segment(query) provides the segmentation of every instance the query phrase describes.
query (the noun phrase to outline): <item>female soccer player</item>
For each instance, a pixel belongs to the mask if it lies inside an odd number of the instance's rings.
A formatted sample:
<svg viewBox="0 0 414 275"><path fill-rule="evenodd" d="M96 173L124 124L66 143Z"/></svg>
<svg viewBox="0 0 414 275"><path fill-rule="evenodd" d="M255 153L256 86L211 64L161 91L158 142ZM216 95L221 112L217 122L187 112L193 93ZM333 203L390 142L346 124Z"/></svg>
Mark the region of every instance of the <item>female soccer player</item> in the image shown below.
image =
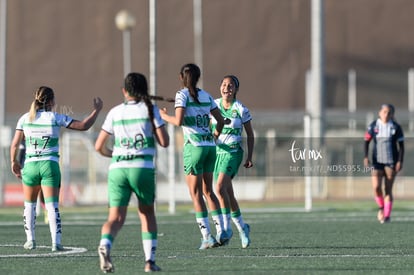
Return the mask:
<svg viewBox="0 0 414 275"><path fill-rule="evenodd" d="M135 194L138 200L138 213L141 223L141 233L145 258L144 272L148 272L161 270L155 263L155 254L157 246L157 225L154 207L155 195L155 173L154 156L156 152L156 142L166 148L169 144L169 137L159 113L158 107L152 103L148 93L147 81L144 75L137 73L129 73L124 80L124 87L122 91L125 101L111 109L107 115L95 144L95 149L104 156L113 158L109 168L108 178L109 212L108 218L101 228L101 238L98 250L100 258L100 268L105 273L114 271L114 267L111 261L110 252L114 240L124 223L131 194ZM107 141L113 134L114 142L113 149L107 146Z"/></svg>
<svg viewBox="0 0 414 275"><path fill-rule="evenodd" d="M365 134L365 144L364 149L365 153L364 164L367 168L369 164L368 154L370 141L373 140L374 144L372 152L372 163L373 167L372 176L372 184L375 196L375 200L379 208L377 216L378 220L382 223L390 222L393 200L392 188L396 175L403 167L404 149L404 137L402 128L394 119L394 107L390 104L383 104L380 109L379 114L379 118L370 124ZM382 187L382 182L384 178L384 193Z"/></svg>
<svg viewBox="0 0 414 275"><path fill-rule="evenodd" d="M182 126L184 137L184 149L183 153L184 163L184 171L186 176L186 180L190 195L192 199L197 223L201 232L202 238L200 249L212 248L225 243L228 239L226 233L223 229L223 221L221 215L219 202L213 191L213 173L216 154L215 139L219 136L224 125L224 121L216 104L210 94L201 89L197 88L197 83L200 77L200 68L196 65L191 63L182 66L179 76L182 85L182 89L176 93L175 100L175 115L169 116L166 109L161 109L161 117L167 122L177 126ZM215 226L216 225L217 236L215 239L211 234L207 209L203 197L203 192L208 203ZM214 116L217 121L217 125L214 135L210 129L210 113Z"/></svg>
<svg viewBox="0 0 414 275"><path fill-rule="evenodd" d="M215 101L226 121L222 132L217 141L217 156L215 164L214 177L216 184L216 192L219 200L224 221L224 228L230 238L233 235L230 220L231 218L238 229L243 249L247 248L250 243L249 232L250 234L250 228L248 224L244 223L239 206L234 194L232 180L237 173L243 158L242 139L242 132L244 127L247 135L247 156L243 167L250 168L253 166L252 157L254 145L254 134L251 123L252 118L248 109L236 98L239 88L239 81L237 77L233 75L226 75L222 80L220 88L221 98L216 99ZM216 120L212 117L212 122L213 130L216 126Z"/></svg>
<svg viewBox="0 0 414 275"><path fill-rule="evenodd" d="M22 180L23 185L24 203L24 226L27 239L24 248L30 250L36 248L35 235L35 220L37 199L40 191L43 193L47 212L52 242L52 251L59 251L64 249L61 243L61 220L59 210L59 194L61 182L61 176L59 164L59 139L60 127L64 127L69 129L85 131L89 129L95 121L103 105L100 98L93 99L94 109L84 120L80 121L74 119L66 115L57 113L52 111L55 104L54 92L50 87L42 86L36 90L33 103L31 104L30 111L21 116L17 123L15 134L10 148L11 164L11 168L14 175ZM25 138L25 158L23 170L19 158L19 147Z"/></svg>

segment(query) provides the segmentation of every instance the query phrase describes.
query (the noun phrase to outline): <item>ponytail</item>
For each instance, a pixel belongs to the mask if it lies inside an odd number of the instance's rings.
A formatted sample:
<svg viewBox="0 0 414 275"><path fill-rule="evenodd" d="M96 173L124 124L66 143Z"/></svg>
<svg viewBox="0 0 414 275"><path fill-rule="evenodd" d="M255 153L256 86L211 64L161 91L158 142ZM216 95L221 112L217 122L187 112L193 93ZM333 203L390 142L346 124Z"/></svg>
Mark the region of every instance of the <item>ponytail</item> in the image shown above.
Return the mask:
<svg viewBox="0 0 414 275"><path fill-rule="evenodd" d="M153 131L155 134L155 130L156 128L154 122L154 107L150 98L151 97L145 96L142 97L142 98L147 107L148 111L148 115L152 126L153 127Z"/></svg>
<svg viewBox="0 0 414 275"><path fill-rule="evenodd" d="M197 65L190 63L185 65L181 68L180 74L183 86L187 88L188 88L190 94L194 101L200 104L200 102L198 98L198 92L197 83L199 79L201 74L200 69Z"/></svg>
<svg viewBox="0 0 414 275"><path fill-rule="evenodd" d="M142 100L146 105L148 110L148 114L154 133L155 131L153 106L151 98L148 94L148 87L146 78L143 74L139 73L131 72L126 77L124 81L124 88L128 93L132 97L138 102Z"/></svg>
<svg viewBox="0 0 414 275"><path fill-rule="evenodd" d="M51 107L51 101L54 100L54 93L52 89L48 87L44 86L40 86L35 92L34 99L30 107L29 114L29 122L34 122L32 121L36 118L36 114L38 110L43 109L46 111L50 111Z"/></svg>

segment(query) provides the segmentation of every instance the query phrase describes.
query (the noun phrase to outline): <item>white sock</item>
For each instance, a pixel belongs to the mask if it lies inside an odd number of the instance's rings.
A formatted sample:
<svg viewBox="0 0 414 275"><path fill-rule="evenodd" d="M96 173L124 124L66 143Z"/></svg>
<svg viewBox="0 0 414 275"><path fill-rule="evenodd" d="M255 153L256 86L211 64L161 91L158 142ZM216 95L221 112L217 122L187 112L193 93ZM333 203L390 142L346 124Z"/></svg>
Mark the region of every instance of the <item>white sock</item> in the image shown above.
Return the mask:
<svg viewBox="0 0 414 275"><path fill-rule="evenodd" d="M234 216L231 218L239 232L241 232L244 228L245 224L241 215L240 216L234 217Z"/></svg>
<svg viewBox="0 0 414 275"><path fill-rule="evenodd" d="M49 226L50 232L51 234L52 244L61 244L61 234L62 236L61 220L58 205L59 207L59 202L46 202L45 206L48 214Z"/></svg>
<svg viewBox="0 0 414 275"><path fill-rule="evenodd" d="M42 207L41 208L40 198L38 197L36 204L36 216L40 216Z"/></svg>
<svg viewBox="0 0 414 275"><path fill-rule="evenodd" d="M224 229L224 225L223 218L221 214L217 215L215 215L213 216L212 214L212 219L216 229L217 234L220 234Z"/></svg>
<svg viewBox="0 0 414 275"><path fill-rule="evenodd" d="M98 245L103 246L107 246L110 250L112 246L112 241L106 238L104 238L100 240L100 244Z"/></svg>
<svg viewBox="0 0 414 275"><path fill-rule="evenodd" d="M223 223L223 227L225 231L231 230L231 218L230 213L226 214L222 214Z"/></svg>
<svg viewBox="0 0 414 275"><path fill-rule="evenodd" d="M151 239L153 240L143 240L143 248L145 257L145 261L154 261L155 263L155 254L157 246L157 240L155 239Z"/></svg>
<svg viewBox="0 0 414 275"><path fill-rule="evenodd" d="M207 240L211 234L209 222L208 217L205 217L201 218L196 218L197 223L199 227L201 234L204 240Z"/></svg>
<svg viewBox="0 0 414 275"><path fill-rule="evenodd" d="M31 241L35 240L35 236L36 210L36 202L26 202L25 200L24 205L24 211L23 215L24 221L24 227L27 241Z"/></svg>

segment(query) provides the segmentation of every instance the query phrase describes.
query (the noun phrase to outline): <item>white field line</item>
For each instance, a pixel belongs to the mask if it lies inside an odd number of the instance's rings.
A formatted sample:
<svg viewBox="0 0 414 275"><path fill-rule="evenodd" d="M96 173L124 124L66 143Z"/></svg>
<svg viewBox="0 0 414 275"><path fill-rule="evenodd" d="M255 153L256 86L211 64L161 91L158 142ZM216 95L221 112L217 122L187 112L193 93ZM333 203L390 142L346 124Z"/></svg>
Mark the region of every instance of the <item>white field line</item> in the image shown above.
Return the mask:
<svg viewBox="0 0 414 275"><path fill-rule="evenodd" d="M371 254L320 254L322 255L314 254L307 255L305 254L300 254L288 255L285 254L281 255L262 255L258 256L252 255L220 255L214 256L216 255L209 255L205 257L218 258L254 258L258 257L263 258L358 258L362 257L367 258L392 258L409 257L413 257L414 255L408 254L402 254L404 255L398 254L383 254L379 255Z"/></svg>
<svg viewBox="0 0 414 275"><path fill-rule="evenodd" d="M27 258L46 257L51 257L64 256L73 254L77 254L87 252L87 248L77 247L69 247L65 246L64 249L66 250L62 251L56 252L28 254L18 254L0 255L0 258ZM0 248L3 247L20 247L24 248L20 245L8 244L0 244ZM51 247L47 246L37 246L37 248L44 248L51 249Z"/></svg>
<svg viewBox="0 0 414 275"><path fill-rule="evenodd" d="M303 222L358 222L375 221L377 220L376 213L364 211L358 212L347 212L343 213L337 212L317 212L299 213L295 214L295 219L299 219ZM277 212L272 213L268 212L251 214L246 211L245 219L249 224L273 222L277 221L278 218L284 219L283 213ZM91 226L96 225L101 225L106 221L106 217L101 217L100 221L96 219L92 219L88 216L72 216L64 217L62 222L63 226L72 225L87 225ZM392 216L392 222L410 222L414 221L414 214L407 212L395 212ZM178 223L183 224L191 224L196 222L190 219L188 220L182 220L180 217L179 221L158 219L157 224L174 224ZM12 221L14 222L0 221L0 226L23 226L23 221ZM125 225L136 225L140 224L137 216L128 216ZM36 226L48 226L41 221L36 223ZM189 217L193 215L192 213L188 213Z"/></svg>
<svg viewBox="0 0 414 275"><path fill-rule="evenodd" d="M308 254L310 255L302 254L294 254L290 255L286 254L279 255L207 255L203 257L210 258L391 258L410 257L414 257L414 255L410 254L383 254L379 255L371 254L317 254ZM179 256L171 255L166 257L169 259L190 258L193 256Z"/></svg>

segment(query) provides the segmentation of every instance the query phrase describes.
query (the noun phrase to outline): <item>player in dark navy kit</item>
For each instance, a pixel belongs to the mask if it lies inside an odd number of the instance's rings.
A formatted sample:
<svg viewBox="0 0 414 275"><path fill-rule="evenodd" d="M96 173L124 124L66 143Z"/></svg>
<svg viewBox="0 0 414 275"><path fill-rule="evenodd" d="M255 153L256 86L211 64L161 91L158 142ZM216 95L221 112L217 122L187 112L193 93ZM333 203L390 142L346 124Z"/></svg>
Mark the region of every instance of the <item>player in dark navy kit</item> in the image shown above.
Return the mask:
<svg viewBox="0 0 414 275"><path fill-rule="evenodd" d="M380 223L390 222L393 200L392 190L394 181L397 173L402 169L404 153L404 135L401 126L395 121L394 116L395 110L392 104L382 104L379 113L379 118L370 124L365 134L365 143L364 150L365 152L364 165L369 167L368 151L369 153L369 143L373 140L372 157L372 164L373 168L372 175L372 184L376 202L379 208L377 217ZM384 178L384 193L381 185Z"/></svg>

